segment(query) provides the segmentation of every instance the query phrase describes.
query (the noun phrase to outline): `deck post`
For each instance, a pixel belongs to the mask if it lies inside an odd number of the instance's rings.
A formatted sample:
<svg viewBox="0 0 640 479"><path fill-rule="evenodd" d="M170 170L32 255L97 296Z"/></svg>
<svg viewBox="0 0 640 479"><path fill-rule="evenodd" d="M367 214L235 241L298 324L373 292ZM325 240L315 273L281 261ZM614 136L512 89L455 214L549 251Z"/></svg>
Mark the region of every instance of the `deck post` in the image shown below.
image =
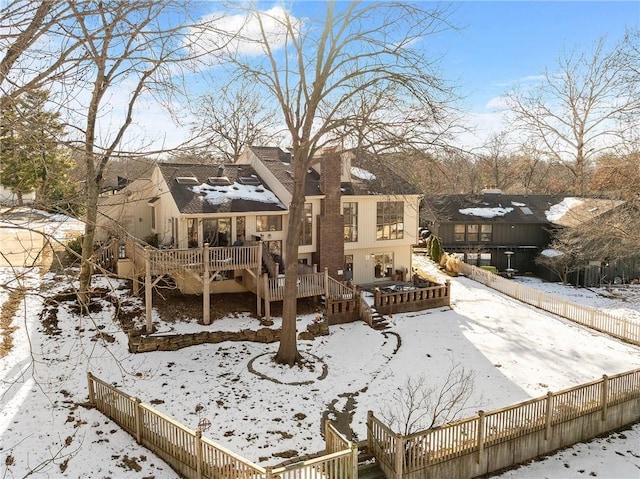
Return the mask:
<svg viewBox="0 0 640 479"><path fill-rule="evenodd" d="M153 328L152 321L152 286L153 288L151 271L150 248L148 245L144 250L145 270L145 308L146 330L147 333L151 333Z"/></svg>
<svg viewBox="0 0 640 479"><path fill-rule="evenodd" d="M257 261L258 265L257 265L255 277L256 285L257 311L257 316L261 318L261 299L260 286L261 288L260 281L260 273L262 269L262 257L263 251L262 253L263 245L261 240L258 244L258 254Z"/></svg>
<svg viewBox="0 0 640 479"><path fill-rule="evenodd" d="M395 479L402 479L403 474L404 454L404 440L403 436L396 432L395 437L395 458L394 469Z"/></svg>
<svg viewBox="0 0 640 479"><path fill-rule="evenodd" d="M329 299L329 278L328 267L324 267L324 286L325 292L324 290L325 298L325 304L328 304Z"/></svg>
<svg viewBox="0 0 640 479"><path fill-rule="evenodd" d="M265 319L270 321L270 299L269 284L268 277L267 273L263 273L263 291L265 310Z"/></svg>
<svg viewBox="0 0 640 479"><path fill-rule="evenodd" d="M202 260L204 265L203 280L203 322L206 326L210 324L210 257L209 244L205 243L203 247L203 255Z"/></svg>

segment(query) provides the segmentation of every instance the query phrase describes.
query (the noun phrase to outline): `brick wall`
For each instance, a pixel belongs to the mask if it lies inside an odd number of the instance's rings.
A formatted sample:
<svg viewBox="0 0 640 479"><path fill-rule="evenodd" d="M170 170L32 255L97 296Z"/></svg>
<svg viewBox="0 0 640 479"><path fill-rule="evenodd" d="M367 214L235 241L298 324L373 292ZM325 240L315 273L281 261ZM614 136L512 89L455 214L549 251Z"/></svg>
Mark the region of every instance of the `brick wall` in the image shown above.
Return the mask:
<svg viewBox="0 0 640 479"><path fill-rule="evenodd" d="M344 263L343 220L340 204L341 194L340 186L341 182L341 161L339 152L324 154L321 159L321 171L320 188L325 197L322 203L322 209L317 221L317 252L314 258L314 263L318 264L320 272L328 267L329 275L338 280L342 280L344 275L339 275L338 271L343 269Z"/></svg>

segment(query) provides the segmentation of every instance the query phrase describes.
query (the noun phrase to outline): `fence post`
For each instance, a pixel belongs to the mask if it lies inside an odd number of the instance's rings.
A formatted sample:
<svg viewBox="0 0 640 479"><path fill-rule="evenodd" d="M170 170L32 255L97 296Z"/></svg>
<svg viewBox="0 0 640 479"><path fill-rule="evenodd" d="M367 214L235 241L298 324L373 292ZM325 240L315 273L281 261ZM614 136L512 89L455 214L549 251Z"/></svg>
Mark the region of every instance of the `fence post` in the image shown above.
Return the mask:
<svg viewBox="0 0 640 479"><path fill-rule="evenodd" d="M91 372L87 372L88 385L89 393L89 404L93 406L97 405L96 404L95 399L95 391L94 387L93 376Z"/></svg>
<svg viewBox="0 0 640 479"><path fill-rule="evenodd" d="M537 307L541 309L542 301L542 292L538 292L537 295Z"/></svg>
<svg viewBox="0 0 640 479"><path fill-rule="evenodd" d="M545 430L544 439L549 440L552 419L552 415L553 393L550 391L548 391L547 396L546 406L545 423Z"/></svg>
<svg viewBox="0 0 640 479"><path fill-rule="evenodd" d="M608 406L608 391L609 387L608 383L609 381L607 375L603 375L601 393L601 405L602 411L601 416L601 420L605 422Z"/></svg>
<svg viewBox="0 0 640 479"><path fill-rule="evenodd" d="M367 448L369 452L369 453L373 454L373 432L372 434L373 426L373 412L372 410L368 410L367 415Z"/></svg>
<svg viewBox="0 0 640 479"><path fill-rule="evenodd" d="M332 452L331 447L331 443L332 433L329 428L330 420L326 419L324 422L325 445L325 454L329 454Z"/></svg>
<svg viewBox="0 0 640 479"><path fill-rule="evenodd" d="M404 438L400 434L396 433L395 438L395 444L396 448L395 453L395 479L401 479L403 474L404 452Z"/></svg>
<svg viewBox="0 0 640 479"><path fill-rule="evenodd" d="M202 471L203 467L202 440L202 431L199 429L195 431L196 451L196 475L197 479L202 479L203 475Z"/></svg>
<svg viewBox="0 0 640 479"><path fill-rule="evenodd" d="M356 442L351 442L351 449L352 453L351 460L351 479L357 479L358 477L358 446Z"/></svg>
<svg viewBox="0 0 640 479"><path fill-rule="evenodd" d="M142 421L141 400L138 398L133 398L134 402L135 427L136 429L136 441L141 445L142 425Z"/></svg>
<svg viewBox="0 0 640 479"><path fill-rule="evenodd" d="M479 466L482 462L482 459L484 451L484 441L485 419L485 413L482 409L478 411L478 417L477 440L478 450L477 463Z"/></svg>
<svg viewBox="0 0 640 479"><path fill-rule="evenodd" d="M145 308L146 330L147 333L151 333L153 328L152 321L152 284L151 265L149 247L145 247L144 251L145 267Z"/></svg>
<svg viewBox="0 0 640 479"><path fill-rule="evenodd" d="M202 258L204 266L203 277L203 322L205 325L209 325L211 321L210 320L210 255L209 244L206 242L203 246L203 258Z"/></svg>

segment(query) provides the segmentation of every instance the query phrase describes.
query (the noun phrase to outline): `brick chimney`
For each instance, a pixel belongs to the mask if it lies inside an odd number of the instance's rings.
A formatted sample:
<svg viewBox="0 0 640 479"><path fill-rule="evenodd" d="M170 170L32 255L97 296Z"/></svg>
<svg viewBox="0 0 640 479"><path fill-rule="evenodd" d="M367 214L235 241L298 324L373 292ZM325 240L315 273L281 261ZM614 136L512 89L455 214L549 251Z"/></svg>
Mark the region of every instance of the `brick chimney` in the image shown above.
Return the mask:
<svg viewBox="0 0 640 479"><path fill-rule="evenodd" d="M315 254L314 261L322 272L326 266L331 277L341 281L344 274L337 274L344 269L344 252L343 219L340 202L341 198L341 176L342 168L340 151L323 151L320 161L320 190L326 196L322 201L321 211L317 221L317 250Z"/></svg>

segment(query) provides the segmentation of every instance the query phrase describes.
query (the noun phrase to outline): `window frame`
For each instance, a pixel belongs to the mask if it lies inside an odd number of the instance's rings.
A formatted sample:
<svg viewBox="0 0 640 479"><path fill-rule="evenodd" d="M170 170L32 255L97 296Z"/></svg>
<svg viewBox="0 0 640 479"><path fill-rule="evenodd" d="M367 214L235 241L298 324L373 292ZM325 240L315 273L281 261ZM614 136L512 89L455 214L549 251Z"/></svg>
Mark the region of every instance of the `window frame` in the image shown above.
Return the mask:
<svg viewBox="0 0 640 479"><path fill-rule="evenodd" d="M256 215L256 232L259 233L271 232L278 231L282 231L282 215ZM272 223L275 221L275 224Z"/></svg>
<svg viewBox="0 0 640 479"><path fill-rule="evenodd" d="M303 218L300 234L299 246L308 246L313 244L313 210L312 203L304 203Z"/></svg>
<svg viewBox="0 0 640 479"><path fill-rule="evenodd" d="M376 241L404 239L404 201L385 201L383 202L377 202L376 215Z"/></svg>
<svg viewBox="0 0 640 479"><path fill-rule="evenodd" d="M343 238L345 242L358 242L358 202L345 202L343 205Z"/></svg>

